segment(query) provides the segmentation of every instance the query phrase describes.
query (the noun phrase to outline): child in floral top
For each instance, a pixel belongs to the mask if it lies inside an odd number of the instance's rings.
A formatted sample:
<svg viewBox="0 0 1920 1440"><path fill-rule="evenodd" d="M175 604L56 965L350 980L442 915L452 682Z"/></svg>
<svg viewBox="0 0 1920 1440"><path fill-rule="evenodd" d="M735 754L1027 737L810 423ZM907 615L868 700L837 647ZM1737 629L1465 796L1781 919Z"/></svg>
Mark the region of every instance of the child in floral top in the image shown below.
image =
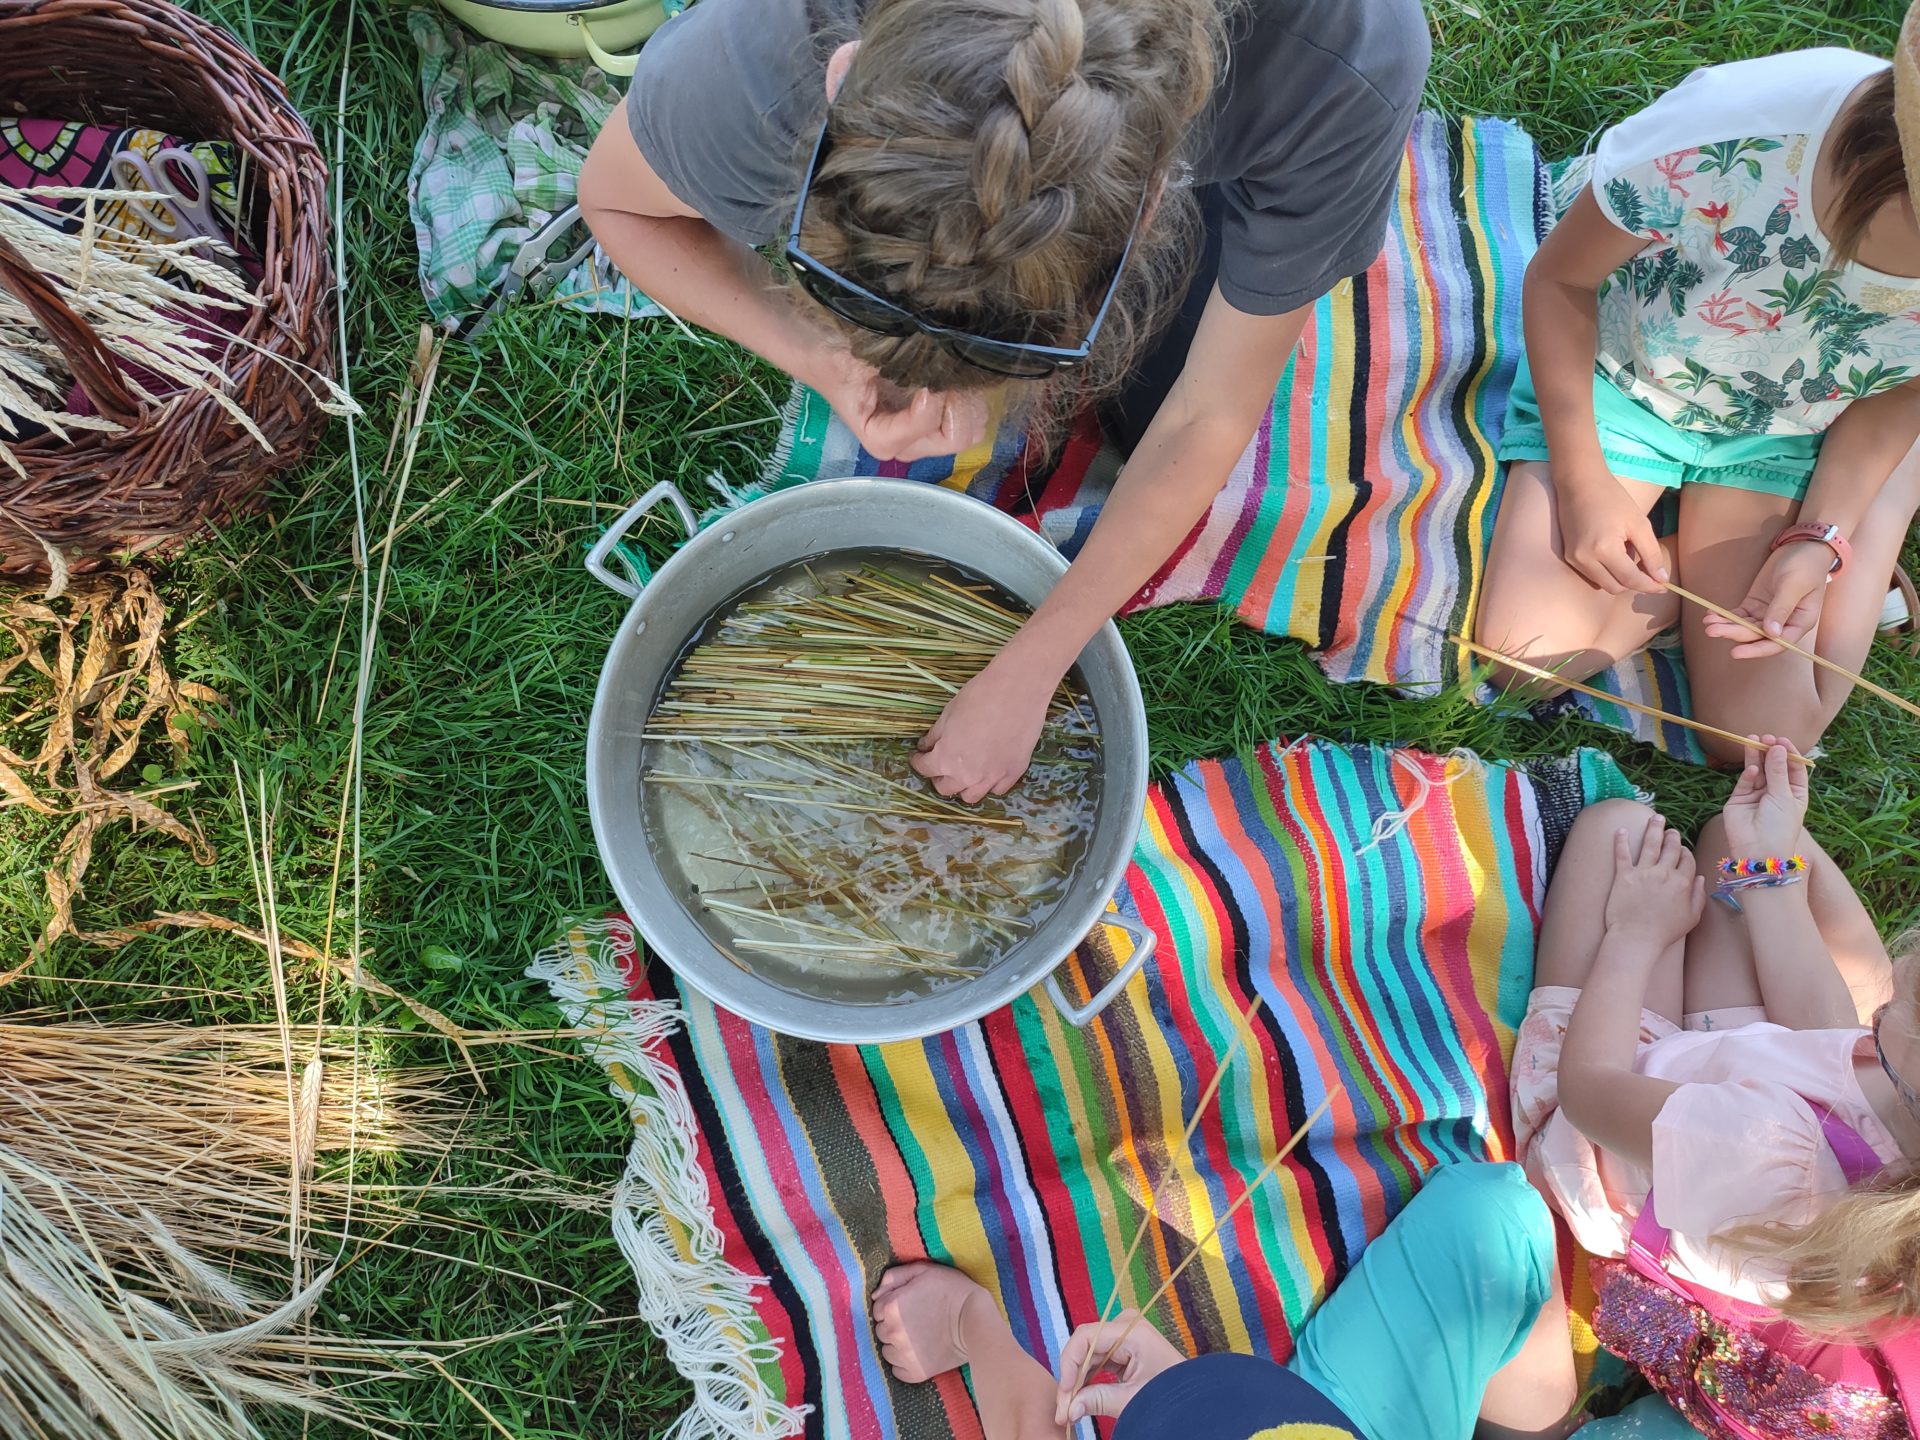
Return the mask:
<svg viewBox="0 0 1920 1440"><path fill-rule="evenodd" d="M1910 11L1897 64L1834 48L1705 68L1600 139L1590 181L1529 266L1523 300L1528 357L1516 382L1499 453L1510 465L1476 626L1480 641L1577 679L1607 666L1679 623L1698 718L1736 733L1775 732L1805 750L1817 741L1851 687L1776 642L1803 644L1852 670L1864 661L1920 491L1920 458L1908 458L1920 429L1920 223L1912 178L1920 169L1920 2ZM1751 626L1711 616L1667 591L1669 579L1751 619ZM1650 513L1668 490L1678 491L1677 529L1662 539Z"/></svg>

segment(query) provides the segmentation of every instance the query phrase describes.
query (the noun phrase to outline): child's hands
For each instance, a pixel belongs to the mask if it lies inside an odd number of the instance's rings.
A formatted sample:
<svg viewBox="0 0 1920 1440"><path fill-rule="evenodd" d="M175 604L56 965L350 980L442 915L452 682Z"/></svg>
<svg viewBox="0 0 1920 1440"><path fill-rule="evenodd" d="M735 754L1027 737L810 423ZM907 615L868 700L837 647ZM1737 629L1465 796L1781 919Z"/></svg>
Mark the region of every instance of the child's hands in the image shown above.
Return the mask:
<svg viewBox="0 0 1920 1440"><path fill-rule="evenodd" d="M1690 933L1700 920L1705 902L1705 879L1696 875L1694 858L1677 831L1670 829L1659 815L1653 815L1637 837L1624 827L1615 833L1615 876L1604 915L1608 935L1628 935L1657 955Z"/></svg>
<svg viewBox="0 0 1920 1440"><path fill-rule="evenodd" d="M1789 759L1786 745L1773 735L1760 736L1747 746L1745 769L1722 811L1733 859L1791 855L1799 848L1808 801L1808 773L1805 765Z"/></svg>
<svg viewBox="0 0 1920 1440"><path fill-rule="evenodd" d="M1650 519L1609 472L1602 470L1573 477L1556 477L1554 487L1562 559L1593 586L1611 595L1629 592L1661 593L1667 576L1664 553Z"/></svg>
<svg viewBox="0 0 1920 1440"><path fill-rule="evenodd" d="M1055 1423L1064 1428L1088 1416L1116 1417L1150 1380L1185 1358L1148 1322L1135 1323L1139 1313L1129 1308L1110 1321L1080 1326L1068 1340L1060 1359L1060 1379L1057 1391ZM1088 1384L1075 1395L1074 1388L1085 1367L1089 1379L1111 1370L1119 1377L1111 1383ZM1109 1355L1108 1350L1125 1333L1126 1337Z"/></svg>
<svg viewBox="0 0 1920 1440"><path fill-rule="evenodd" d="M1736 659L1758 658L1783 653L1779 639L1800 646L1819 620L1834 556L1825 544L1802 542L1785 546L1767 556L1742 603L1733 609L1759 629L1709 613L1703 625L1708 635L1736 642L1730 653Z"/></svg>

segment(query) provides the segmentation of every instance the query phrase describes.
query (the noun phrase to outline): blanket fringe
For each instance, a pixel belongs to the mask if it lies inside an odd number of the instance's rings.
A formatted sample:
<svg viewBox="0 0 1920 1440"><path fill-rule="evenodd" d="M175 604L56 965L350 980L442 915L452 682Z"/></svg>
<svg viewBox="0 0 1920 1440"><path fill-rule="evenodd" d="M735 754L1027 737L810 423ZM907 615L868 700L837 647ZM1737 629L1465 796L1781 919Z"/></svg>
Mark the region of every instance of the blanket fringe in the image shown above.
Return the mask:
<svg viewBox="0 0 1920 1440"><path fill-rule="evenodd" d="M1433 789L1449 787L1468 773L1480 774L1485 768L1485 763L1474 751L1458 747L1441 758L1444 778L1436 781L1427 774L1427 768L1410 748L1403 748L1392 751L1392 758L1418 785L1417 793L1403 809L1383 813L1374 820L1369 841L1356 853L1369 854L1404 831L1428 800Z"/></svg>
<svg viewBox="0 0 1920 1440"><path fill-rule="evenodd" d="M660 1049L685 1018L675 1001L631 1001L616 953L634 943L631 928L621 920L576 922L559 943L535 956L526 973L547 984L572 1027L588 1031L582 1047L608 1074L611 1092L626 1106L633 1133L626 1170L613 1195L612 1232L635 1277L638 1316L662 1341L669 1359L694 1390L692 1403L661 1440L756 1440L800 1434L807 1410L776 1399L762 1372L780 1360L780 1343L768 1337L755 1312L752 1294L765 1278L746 1274L727 1261L713 1217L705 1174L697 1162L698 1129L683 1083Z"/></svg>
<svg viewBox="0 0 1920 1440"><path fill-rule="evenodd" d="M807 397L807 390L799 381L795 381L787 399L781 408L779 436L762 469L759 485L762 492L775 487L785 474L791 459Z"/></svg>

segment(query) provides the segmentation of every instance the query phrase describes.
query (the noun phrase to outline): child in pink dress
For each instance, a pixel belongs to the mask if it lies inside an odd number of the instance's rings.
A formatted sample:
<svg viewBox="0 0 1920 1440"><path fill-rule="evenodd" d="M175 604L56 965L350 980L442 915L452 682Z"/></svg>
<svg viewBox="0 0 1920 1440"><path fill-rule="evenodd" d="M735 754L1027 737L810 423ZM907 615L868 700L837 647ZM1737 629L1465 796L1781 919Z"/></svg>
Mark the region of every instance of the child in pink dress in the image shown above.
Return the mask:
<svg viewBox="0 0 1920 1440"><path fill-rule="evenodd" d="M1803 829L1807 774L1768 736L1765 757L1754 749L1723 814L1700 834L1703 876L1677 834L1646 806L1618 800L1591 807L1573 829L1546 900L1535 988L1516 1045L1512 1080L1516 1138L1527 1172L1589 1253L1619 1257L1652 1190L1656 1220L1672 1233L1666 1272L1684 1282L1766 1307L1826 1331L1920 1315L1920 1236L1906 1235L1844 1281L1859 1293L1850 1300L1807 1268L1806 1228L1845 1199L1850 1188L1822 1116L1851 1127L1884 1168L1861 1188L1898 1194L1913 1225L1920 1110L1910 1081L1920 1082L1920 955L1892 964L1857 896ZM1820 1374L1822 1347L1810 1343L1798 1361Z"/></svg>

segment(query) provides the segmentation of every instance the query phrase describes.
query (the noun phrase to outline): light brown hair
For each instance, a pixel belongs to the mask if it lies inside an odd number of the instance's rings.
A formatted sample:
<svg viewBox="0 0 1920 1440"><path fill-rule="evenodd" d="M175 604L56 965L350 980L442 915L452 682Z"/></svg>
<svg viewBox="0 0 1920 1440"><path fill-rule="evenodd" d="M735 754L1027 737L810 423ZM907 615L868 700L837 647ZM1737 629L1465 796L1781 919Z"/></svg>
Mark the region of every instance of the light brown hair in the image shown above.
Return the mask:
<svg viewBox="0 0 1920 1440"><path fill-rule="evenodd" d="M1070 347L1084 340L1146 199L1146 212L1114 301L1089 362L1049 388L1082 398L1110 389L1182 298L1195 252L1198 215L1186 187L1167 183L1183 140L1211 98L1221 54L1221 21L1215 0L875 0L859 26L859 48L830 110L831 148L808 200L802 244L818 261L928 321L994 338ZM968 365L924 335L889 338L844 325L853 352L900 388L967 389L1004 384L1004 379Z"/></svg>
<svg viewBox="0 0 1920 1440"><path fill-rule="evenodd" d="M1787 1284L1779 1312L1808 1333L1840 1340L1870 1343L1891 1331L1920 1321L1920 1166L1910 1163L1894 1166L1854 1187L1807 1224L1750 1226L1731 1231L1725 1238L1737 1248L1783 1267ZM1917 928L1893 943L1896 982L1885 1025L1920 1029L1920 932Z"/></svg>
<svg viewBox="0 0 1920 1440"><path fill-rule="evenodd" d="M1907 174L1895 109L1895 80L1891 68L1873 79L1842 118L1834 137L1831 166L1839 188L1824 225L1831 248L1828 264L1836 267L1854 260L1871 222L1887 203L1908 196Z"/></svg>

